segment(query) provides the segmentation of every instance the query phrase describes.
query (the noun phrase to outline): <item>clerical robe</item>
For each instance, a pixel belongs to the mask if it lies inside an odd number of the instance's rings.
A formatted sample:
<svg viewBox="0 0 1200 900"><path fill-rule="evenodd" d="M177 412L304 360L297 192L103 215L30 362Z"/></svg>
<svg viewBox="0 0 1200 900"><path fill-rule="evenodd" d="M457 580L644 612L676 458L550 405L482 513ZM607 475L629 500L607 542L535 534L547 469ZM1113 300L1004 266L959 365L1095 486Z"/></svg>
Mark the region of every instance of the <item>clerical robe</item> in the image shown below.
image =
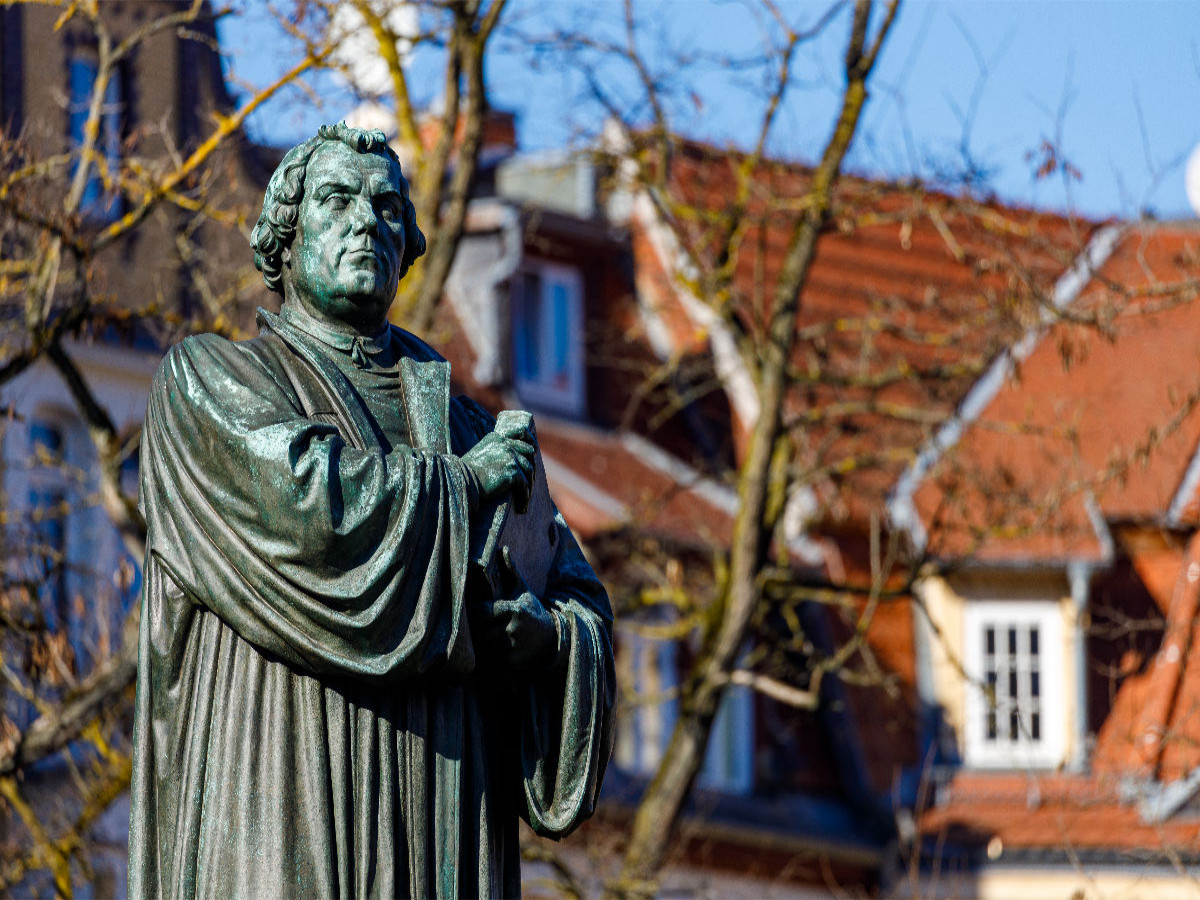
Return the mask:
<svg viewBox="0 0 1200 900"><path fill-rule="evenodd" d="M559 628L559 649L542 670L516 675L477 654L468 619L470 605L487 601L487 582L471 574L472 529L488 515L460 458L488 431L488 415L469 400L449 397L449 365L415 337L397 328L382 335L394 381L363 382L348 366L373 367L371 343L319 334L296 319L260 312L260 337L236 344L211 334L187 339L169 351L152 384L143 437L141 503L148 524L136 707L129 888L131 897L465 897L519 895L518 815L544 836L563 837L591 813L609 755L615 694L609 601L559 516L558 552L543 600Z"/></svg>

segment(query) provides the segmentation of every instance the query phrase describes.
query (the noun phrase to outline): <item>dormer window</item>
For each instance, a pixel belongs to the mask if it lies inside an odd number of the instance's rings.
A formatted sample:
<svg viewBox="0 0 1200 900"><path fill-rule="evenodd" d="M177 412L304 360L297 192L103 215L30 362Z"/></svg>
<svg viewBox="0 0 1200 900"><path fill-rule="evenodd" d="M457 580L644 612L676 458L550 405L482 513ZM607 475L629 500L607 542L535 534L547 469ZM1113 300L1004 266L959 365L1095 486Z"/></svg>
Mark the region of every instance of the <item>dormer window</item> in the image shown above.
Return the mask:
<svg viewBox="0 0 1200 900"><path fill-rule="evenodd" d="M1053 768L1062 763L1066 747L1066 721L1062 687L1066 678L1063 615L1059 604L1053 601L1001 601L971 600L964 611L965 663L971 682L968 686L965 729L965 760L968 765L989 768Z"/></svg>
<svg viewBox="0 0 1200 900"><path fill-rule="evenodd" d="M101 224L113 221L122 214L121 196L115 187L105 188L106 173L110 185L115 184L120 171L124 101L123 72L118 66L113 71L107 83L99 120L99 129L94 148L97 157L89 167L80 206L83 215L90 221ZM98 61L89 52L77 52L71 58L69 68L69 134L72 151L77 153L84 143L86 125L98 74ZM84 162L78 157L74 162L75 170Z"/></svg>
<svg viewBox="0 0 1200 900"><path fill-rule="evenodd" d="M542 263L531 265L517 276L512 305L514 386L521 403L536 411L541 410L573 417L583 416L585 409L583 339L583 297L582 280L577 269L560 264Z"/></svg>

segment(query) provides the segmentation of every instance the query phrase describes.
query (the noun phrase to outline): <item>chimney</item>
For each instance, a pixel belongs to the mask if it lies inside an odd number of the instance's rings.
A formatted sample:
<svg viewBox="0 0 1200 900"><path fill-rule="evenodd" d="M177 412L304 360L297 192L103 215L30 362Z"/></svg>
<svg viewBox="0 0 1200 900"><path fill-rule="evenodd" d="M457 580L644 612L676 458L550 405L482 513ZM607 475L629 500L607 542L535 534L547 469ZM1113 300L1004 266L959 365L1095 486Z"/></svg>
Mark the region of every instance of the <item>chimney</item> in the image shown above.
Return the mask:
<svg viewBox="0 0 1200 900"><path fill-rule="evenodd" d="M517 147L515 124L515 116L512 112L490 109L485 111L480 152L480 163L493 163L515 154ZM426 150L431 150L439 139L442 127L441 116L434 114L428 114L423 117L418 126L421 143ZM461 117L456 124L455 144L460 143L465 122Z"/></svg>

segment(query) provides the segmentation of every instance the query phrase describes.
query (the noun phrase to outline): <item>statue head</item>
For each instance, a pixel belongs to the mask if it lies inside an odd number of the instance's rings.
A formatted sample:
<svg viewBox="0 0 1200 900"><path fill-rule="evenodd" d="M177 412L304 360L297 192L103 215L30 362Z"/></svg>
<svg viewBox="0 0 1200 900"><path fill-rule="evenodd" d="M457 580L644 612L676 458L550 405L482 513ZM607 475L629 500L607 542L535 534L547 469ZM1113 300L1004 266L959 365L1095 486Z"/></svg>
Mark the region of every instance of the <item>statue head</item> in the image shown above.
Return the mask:
<svg viewBox="0 0 1200 900"><path fill-rule="evenodd" d="M368 332L382 326L399 282L414 261L426 251L425 238L416 223L415 212L398 159L382 132L361 130L342 124L320 127L318 135L290 149L268 181L262 212L250 238L256 265L270 289L333 327Z"/></svg>

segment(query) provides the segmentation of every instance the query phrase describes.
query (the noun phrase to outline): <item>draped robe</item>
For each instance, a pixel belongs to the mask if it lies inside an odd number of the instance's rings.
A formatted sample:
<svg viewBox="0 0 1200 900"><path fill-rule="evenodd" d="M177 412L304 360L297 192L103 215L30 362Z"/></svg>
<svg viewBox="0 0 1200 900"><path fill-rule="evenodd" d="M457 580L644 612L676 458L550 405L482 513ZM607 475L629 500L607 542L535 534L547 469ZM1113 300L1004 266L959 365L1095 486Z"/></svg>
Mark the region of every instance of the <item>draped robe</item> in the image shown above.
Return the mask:
<svg viewBox="0 0 1200 900"><path fill-rule="evenodd" d="M488 429L487 415L468 399L449 397L449 365L414 336L394 328L410 444L395 439L389 452L374 433L361 398L330 359L332 351L282 318L260 310L261 335L236 344L210 334L186 339L170 351L153 379L143 436L141 501L147 522L131 798L130 897L458 897L519 895L518 815L545 836L562 837L591 814L611 748L615 694L609 601L559 515L559 549L543 599L559 630L559 653L548 668L519 676L477 658L466 611L486 599L486 581L472 577L468 560L474 520L484 521L461 457Z"/></svg>

